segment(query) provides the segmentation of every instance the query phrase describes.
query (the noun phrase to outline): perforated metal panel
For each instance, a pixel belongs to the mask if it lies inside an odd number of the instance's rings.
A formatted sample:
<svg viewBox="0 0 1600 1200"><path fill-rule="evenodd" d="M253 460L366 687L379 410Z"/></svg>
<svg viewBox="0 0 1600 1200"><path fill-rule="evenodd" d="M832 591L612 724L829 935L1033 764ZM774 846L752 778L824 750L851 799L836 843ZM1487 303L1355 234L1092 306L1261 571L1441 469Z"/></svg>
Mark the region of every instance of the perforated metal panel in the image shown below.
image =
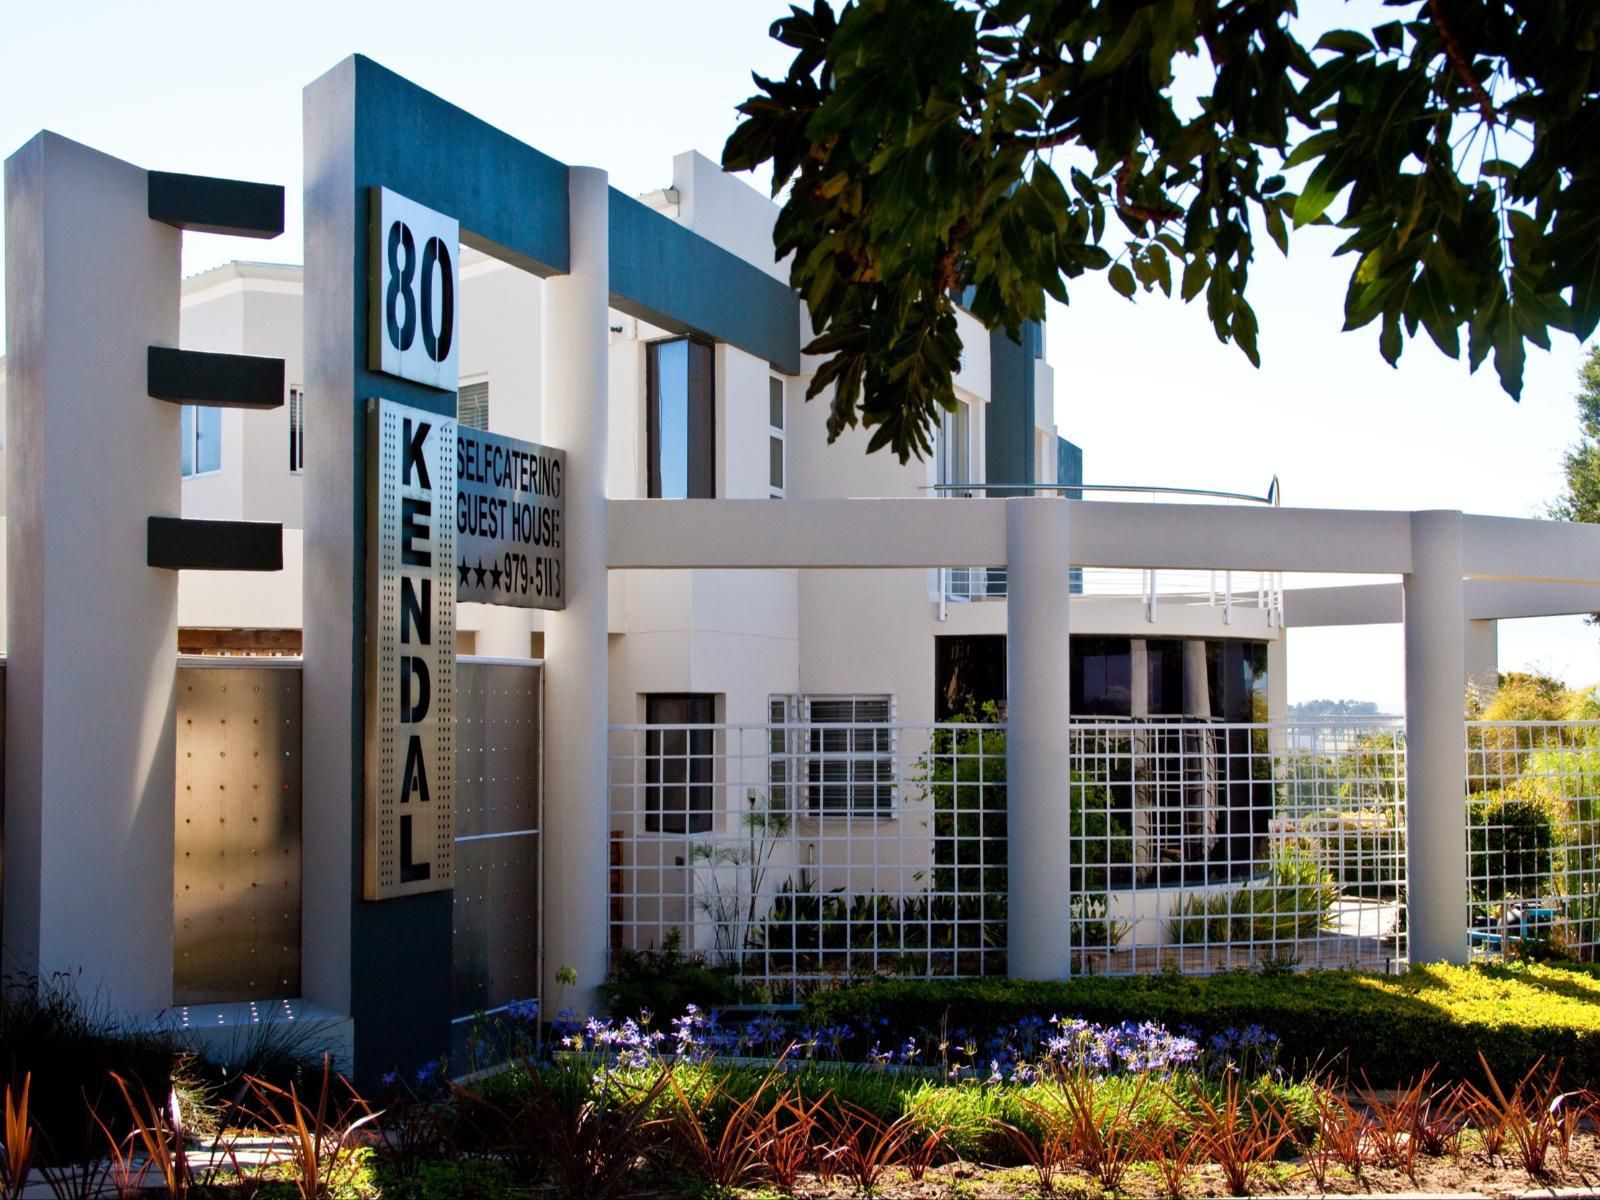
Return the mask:
<svg viewBox="0 0 1600 1200"><path fill-rule="evenodd" d="M462 1017L538 995L540 944L540 832L541 810L540 731L541 668L536 664L489 662L463 658L457 664L457 704L456 855L454 905L454 1011Z"/></svg>
<svg viewBox="0 0 1600 1200"><path fill-rule="evenodd" d="M301 985L301 675L299 667L254 666L244 667L180 666L177 675L174 913L175 919L174 1002L186 1004L299 996Z"/></svg>
<svg viewBox="0 0 1600 1200"><path fill-rule="evenodd" d="M448 889L453 885L455 718L454 710L456 429L454 420L373 397L368 412L366 747L365 800L363 820L363 896L370 901Z"/></svg>

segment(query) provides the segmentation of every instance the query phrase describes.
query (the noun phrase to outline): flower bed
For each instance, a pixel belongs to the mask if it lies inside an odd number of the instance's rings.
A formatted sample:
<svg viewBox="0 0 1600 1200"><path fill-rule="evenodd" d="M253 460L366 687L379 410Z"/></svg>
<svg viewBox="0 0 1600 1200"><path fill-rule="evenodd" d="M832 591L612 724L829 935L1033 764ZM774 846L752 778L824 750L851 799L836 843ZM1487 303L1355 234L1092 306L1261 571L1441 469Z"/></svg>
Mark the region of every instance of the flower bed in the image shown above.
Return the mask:
<svg viewBox="0 0 1600 1200"><path fill-rule="evenodd" d="M1284 1061L1301 1069L1342 1066L1357 1080L1364 1071L1376 1084L1389 1085L1436 1066L1449 1075L1481 1080L1478 1053L1501 1078L1520 1078L1541 1059L1564 1061L1567 1078L1584 1085L1600 1084L1600 973L1587 966L1523 963L1500 967L1418 966L1397 977L1347 971L1273 975L1232 972L1200 978L1165 975L1119 978L1085 977L1059 983L998 980L919 982L886 980L811 996L804 1017L816 1026L863 1020L902 1035L944 1028L993 1029L1035 1013L1073 1013L1092 1021L1153 1021L1210 1034L1259 1022L1281 1033Z"/></svg>

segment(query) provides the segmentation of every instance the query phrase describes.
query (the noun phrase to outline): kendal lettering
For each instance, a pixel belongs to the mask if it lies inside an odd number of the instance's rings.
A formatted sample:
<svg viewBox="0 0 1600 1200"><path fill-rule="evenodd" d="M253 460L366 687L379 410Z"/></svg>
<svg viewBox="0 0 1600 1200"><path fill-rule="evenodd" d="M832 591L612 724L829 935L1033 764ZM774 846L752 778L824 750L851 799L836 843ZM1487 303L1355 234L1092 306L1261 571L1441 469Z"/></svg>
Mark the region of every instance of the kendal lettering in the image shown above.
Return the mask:
<svg viewBox="0 0 1600 1200"><path fill-rule="evenodd" d="M398 715L400 726L409 726L399 799L402 805L431 803L422 731L417 727L427 718L431 701L431 679L426 659L422 655L402 653L399 664ZM402 574L400 582L401 647L425 648L431 645L431 622L432 580L426 577L416 580L409 574ZM401 502L401 565L426 570L432 568L433 552L417 544L431 539L432 501L404 496ZM433 423L406 418L403 423L402 485L432 490L424 450ZM401 882L425 881L430 877L431 863L413 861L415 843L412 811L402 811L399 817Z"/></svg>

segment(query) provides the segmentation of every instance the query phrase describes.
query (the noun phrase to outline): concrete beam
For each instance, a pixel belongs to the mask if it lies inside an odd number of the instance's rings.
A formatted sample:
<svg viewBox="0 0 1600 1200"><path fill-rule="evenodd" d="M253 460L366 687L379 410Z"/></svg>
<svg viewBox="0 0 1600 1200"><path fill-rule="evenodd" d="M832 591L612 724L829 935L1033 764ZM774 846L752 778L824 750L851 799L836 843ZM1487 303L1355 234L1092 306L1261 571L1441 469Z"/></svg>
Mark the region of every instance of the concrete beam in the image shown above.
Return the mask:
<svg viewBox="0 0 1600 1200"><path fill-rule="evenodd" d="M1004 499L791 500L780 506L761 500L676 501L610 500L609 564L612 568L735 567L800 567L858 568L1003 565L1005 553ZM1243 509L1235 507L1062 501L1073 504L1074 565L1090 567L1268 569L1399 574L1410 568L1408 514L1333 510Z"/></svg>
<svg viewBox="0 0 1600 1200"><path fill-rule="evenodd" d="M1600 613L1600 587L1582 584L1469 579L1464 582L1467 619L1483 621ZM1402 587L1397 582L1308 588L1289 588L1284 591L1284 626L1297 628L1399 623L1402 619Z"/></svg>
<svg viewBox="0 0 1600 1200"><path fill-rule="evenodd" d="M1462 568L1467 577L1575 584L1600 585L1600 526L1570 522L1467 515L1462 521Z"/></svg>
<svg viewBox="0 0 1600 1200"><path fill-rule="evenodd" d="M787 501L779 507L762 500L669 501L609 500L608 560L610 568L874 568L1001 565L1005 557L1004 500L840 499ZM1411 571L1411 513L1385 511L1242 508L1228 506L1066 501L1073 504L1073 561L1081 567L1243 570L1398 575ZM1475 578L1600 586L1600 527L1527 519L1468 516L1462 522L1463 572ZM1301 602L1311 618L1296 623L1365 623L1338 615L1340 589L1307 589ZM1354 601L1380 622L1398 621L1393 590ZM1552 591L1540 603L1568 605L1563 611L1592 611L1586 593L1570 593L1560 601ZM1511 614L1475 610L1473 616L1487 618Z"/></svg>

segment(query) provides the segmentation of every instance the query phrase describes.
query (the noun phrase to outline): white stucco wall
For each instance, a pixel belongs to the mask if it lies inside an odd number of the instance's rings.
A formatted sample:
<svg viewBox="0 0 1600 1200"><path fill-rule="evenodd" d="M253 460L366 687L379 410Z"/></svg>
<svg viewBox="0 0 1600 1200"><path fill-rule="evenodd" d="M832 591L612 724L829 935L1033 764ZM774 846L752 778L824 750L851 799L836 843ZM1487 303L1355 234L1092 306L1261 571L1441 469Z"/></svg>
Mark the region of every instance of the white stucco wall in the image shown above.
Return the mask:
<svg viewBox="0 0 1600 1200"><path fill-rule="evenodd" d="M934 637L945 634L1004 632L1004 602L951 603L940 620L937 571L615 571L610 578L612 718L620 723L639 720L646 693L684 691L717 695L722 720L763 722L772 694L893 694L901 721L932 720ZM267 413L224 412L224 470L184 482L184 511L191 515L282 521L286 527L286 570L246 588L233 576L184 573L180 613L184 624L296 627L300 622L298 537L302 480L287 470L287 407ZM543 440L544 312L542 280L468 249L461 270L460 374L464 382L488 378L491 430L530 440ZM235 263L185 283L182 339L190 348L283 356L289 385L302 382L299 277L296 269ZM853 429L827 444L827 398L803 399L809 374L784 379L787 497L927 497L935 476L932 461L901 464L887 451L866 455L867 430ZM692 151L673 158L672 194L661 194L658 209L780 279L787 269L771 260L770 235L777 208L764 195ZM729 345L715 350L717 495L728 499L769 496L769 364ZM645 494L645 345L670 333L614 311L610 313L608 495L635 498ZM968 313L956 316L966 349L955 385L970 411L968 480L983 480L986 405L991 397L989 335ZM535 611L465 604L457 624L476 654L526 657L542 636L544 617ZM1239 609L1230 628L1214 610L1170 607L1158 619L1162 635L1275 636L1256 613ZM1074 626L1084 632L1151 633L1141 602L1075 601ZM1041 478L1054 479L1053 370L1043 359L1035 361ZM307 439L316 438L317 397L307 396Z"/></svg>

